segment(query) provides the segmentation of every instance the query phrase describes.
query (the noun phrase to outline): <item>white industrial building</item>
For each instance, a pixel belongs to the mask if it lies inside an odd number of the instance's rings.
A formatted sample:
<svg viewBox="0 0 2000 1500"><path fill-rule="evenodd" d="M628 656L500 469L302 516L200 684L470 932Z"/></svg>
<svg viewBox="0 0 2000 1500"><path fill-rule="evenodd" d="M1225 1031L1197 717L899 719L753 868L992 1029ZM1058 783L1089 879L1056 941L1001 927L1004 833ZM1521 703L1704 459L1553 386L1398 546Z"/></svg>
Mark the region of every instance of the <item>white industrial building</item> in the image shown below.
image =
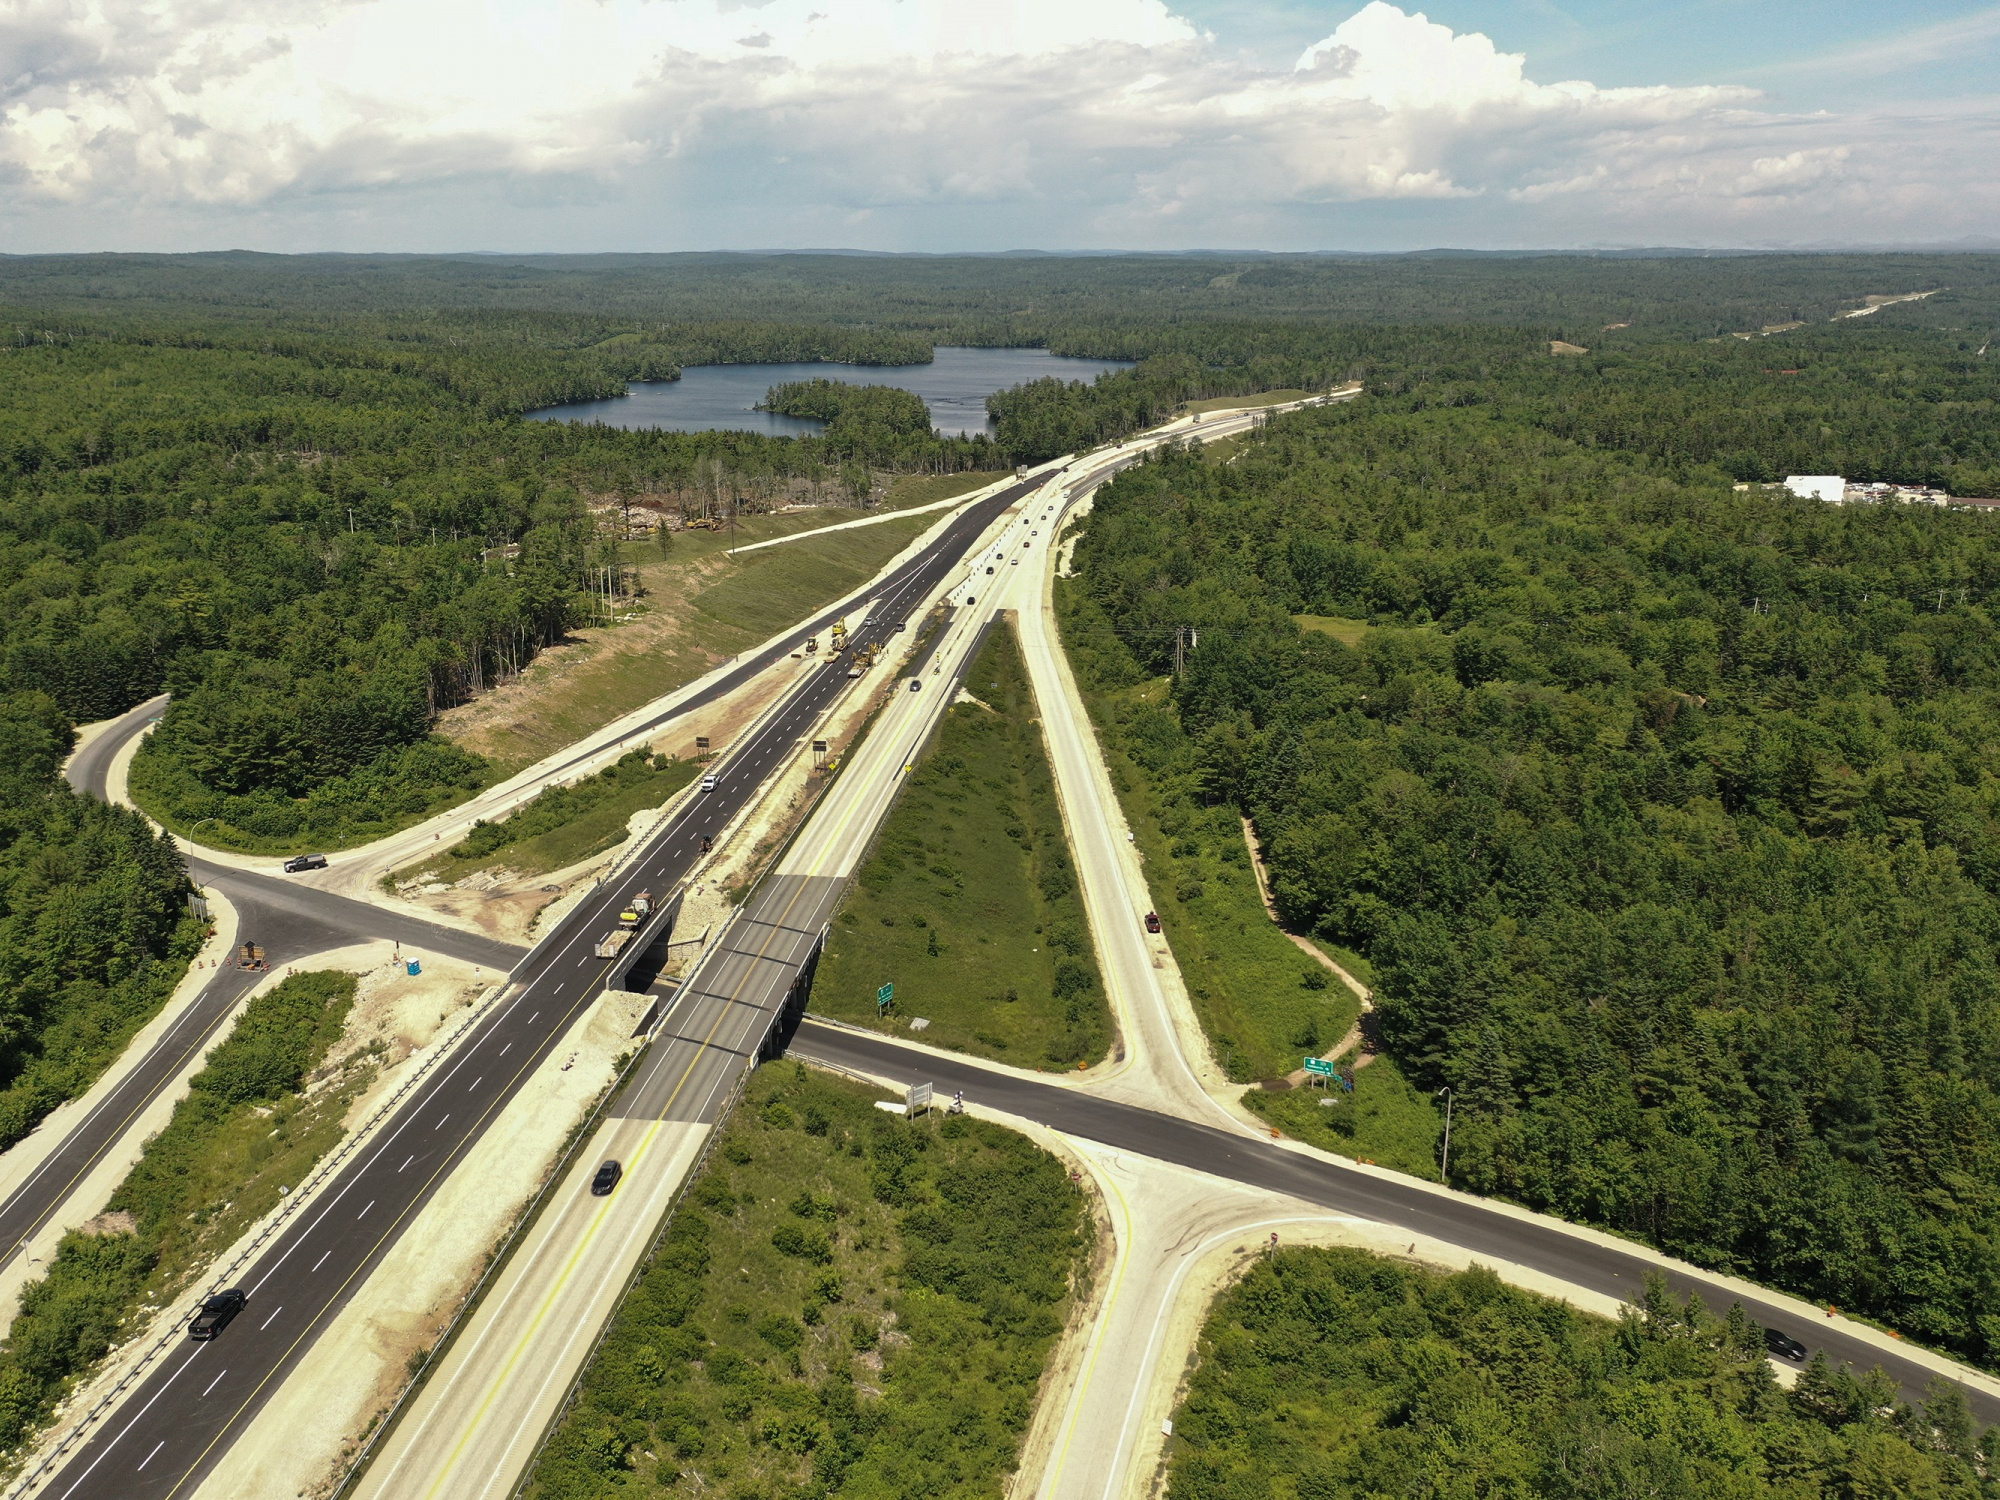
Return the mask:
<svg viewBox="0 0 2000 1500"><path fill-rule="evenodd" d="M1784 487L1793 494L1801 498L1815 499L1837 504L1846 502L1846 482L1842 476L1787 476L1783 481Z"/></svg>

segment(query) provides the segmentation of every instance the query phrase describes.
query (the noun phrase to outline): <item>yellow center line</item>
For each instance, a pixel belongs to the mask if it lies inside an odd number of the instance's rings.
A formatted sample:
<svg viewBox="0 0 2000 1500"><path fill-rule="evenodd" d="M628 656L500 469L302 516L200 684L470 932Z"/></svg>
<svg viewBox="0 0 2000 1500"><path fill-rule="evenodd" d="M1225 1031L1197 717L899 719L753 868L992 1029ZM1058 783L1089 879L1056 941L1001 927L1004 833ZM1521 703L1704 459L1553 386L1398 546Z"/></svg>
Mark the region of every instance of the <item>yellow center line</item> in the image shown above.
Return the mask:
<svg viewBox="0 0 2000 1500"><path fill-rule="evenodd" d="M451 1451L437 1477L426 1493L426 1500L437 1495L456 1468L467 1446L481 1426L506 1385L516 1365L525 1354L582 1260L607 1220L612 1206L611 1198L607 1196L541 1305L464 1429L458 1442ZM651 1123L632 1158L633 1172L649 1151L665 1122L663 1118Z"/></svg>

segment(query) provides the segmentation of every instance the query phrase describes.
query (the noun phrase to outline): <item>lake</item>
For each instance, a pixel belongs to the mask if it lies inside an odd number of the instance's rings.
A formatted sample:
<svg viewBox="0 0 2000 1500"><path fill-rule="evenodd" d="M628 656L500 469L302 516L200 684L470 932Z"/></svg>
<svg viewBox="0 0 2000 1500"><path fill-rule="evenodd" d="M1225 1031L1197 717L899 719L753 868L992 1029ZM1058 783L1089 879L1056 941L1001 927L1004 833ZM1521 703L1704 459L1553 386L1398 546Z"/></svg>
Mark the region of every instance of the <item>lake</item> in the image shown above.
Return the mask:
<svg viewBox="0 0 2000 1500"><path fill-rule="evenodd" d="M1130 362L1059 357L1039 349L938 347L930 364L894 366L862 366L839 363L780 363L688 366L677 381L633 383L624 397L545 408L526 414L534 420L600 422L621 428L682 431L743 430L778 436L810 435L822 430L818 421L753 410L772 385L821 377L859 384L892 385L912 391L927 403L933 426L948 436L994 433L984 404L988 394L1043 377L1090 381L1103 372L1130 367Z"/></svg>

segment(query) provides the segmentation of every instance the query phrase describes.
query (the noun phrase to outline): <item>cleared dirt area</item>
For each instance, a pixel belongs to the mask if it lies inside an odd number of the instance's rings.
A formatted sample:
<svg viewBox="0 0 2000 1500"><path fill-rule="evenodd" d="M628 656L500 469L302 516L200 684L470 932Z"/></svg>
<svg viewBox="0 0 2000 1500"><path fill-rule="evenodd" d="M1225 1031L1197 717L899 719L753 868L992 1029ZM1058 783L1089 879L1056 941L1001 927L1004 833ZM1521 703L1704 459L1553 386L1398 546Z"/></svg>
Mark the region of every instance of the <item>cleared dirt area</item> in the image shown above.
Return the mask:
<svg viewBox="0 0 2000 1500"><path fill-rule="evenodd" d="M442 715L437 729L462 747L492 759L508 774L534 763L624 714L683 685L865 582L937 518L915 517L824 536L738 558L729 555L729 532L686 531L675 533L672 555L662 558L651 544L632 544L626 559L637 575L640 594L618 626L579 629L570 640L542 652L521 675ZM865 513L833 506L744 518L734 540L745 543L855 520Z"/></svg>
<svg viewBox="0 0 2000 1500"><path fill-rule="evenodd" d="M438 919L506 941L530 943L591 889L601 872L619 857L634 836L642 836L674 807L697 793L698 782L691 782L655 807L639 809L628 817L626 838L566 867L546 873L513 869L501 861L450 883L425 877L420 868L405 869L397 883L397 898L421 908ZM713 751L722 752L803 673L814 669L815 663L787 659L693 721L664 728L648 747L661 753L691 755L695 733L708 735Z"/></svg>

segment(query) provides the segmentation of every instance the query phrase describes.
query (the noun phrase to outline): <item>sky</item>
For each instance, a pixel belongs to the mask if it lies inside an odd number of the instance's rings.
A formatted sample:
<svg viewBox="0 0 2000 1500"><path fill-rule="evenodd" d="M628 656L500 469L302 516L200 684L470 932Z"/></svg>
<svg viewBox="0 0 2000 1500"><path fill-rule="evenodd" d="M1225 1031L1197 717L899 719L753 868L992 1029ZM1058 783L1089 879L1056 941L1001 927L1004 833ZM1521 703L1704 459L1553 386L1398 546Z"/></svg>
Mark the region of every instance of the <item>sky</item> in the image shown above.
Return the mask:
<svg viewBox="0 0 2000 1500"><path fill-rule="evenodd" d="M924 252L1093 249L1349 250L2000 244L2000 4L1771 0L1446 0L1426 6L1313 0L16 0L0 0L0 253L105 250L563 251L821 248Z"/></svg>

